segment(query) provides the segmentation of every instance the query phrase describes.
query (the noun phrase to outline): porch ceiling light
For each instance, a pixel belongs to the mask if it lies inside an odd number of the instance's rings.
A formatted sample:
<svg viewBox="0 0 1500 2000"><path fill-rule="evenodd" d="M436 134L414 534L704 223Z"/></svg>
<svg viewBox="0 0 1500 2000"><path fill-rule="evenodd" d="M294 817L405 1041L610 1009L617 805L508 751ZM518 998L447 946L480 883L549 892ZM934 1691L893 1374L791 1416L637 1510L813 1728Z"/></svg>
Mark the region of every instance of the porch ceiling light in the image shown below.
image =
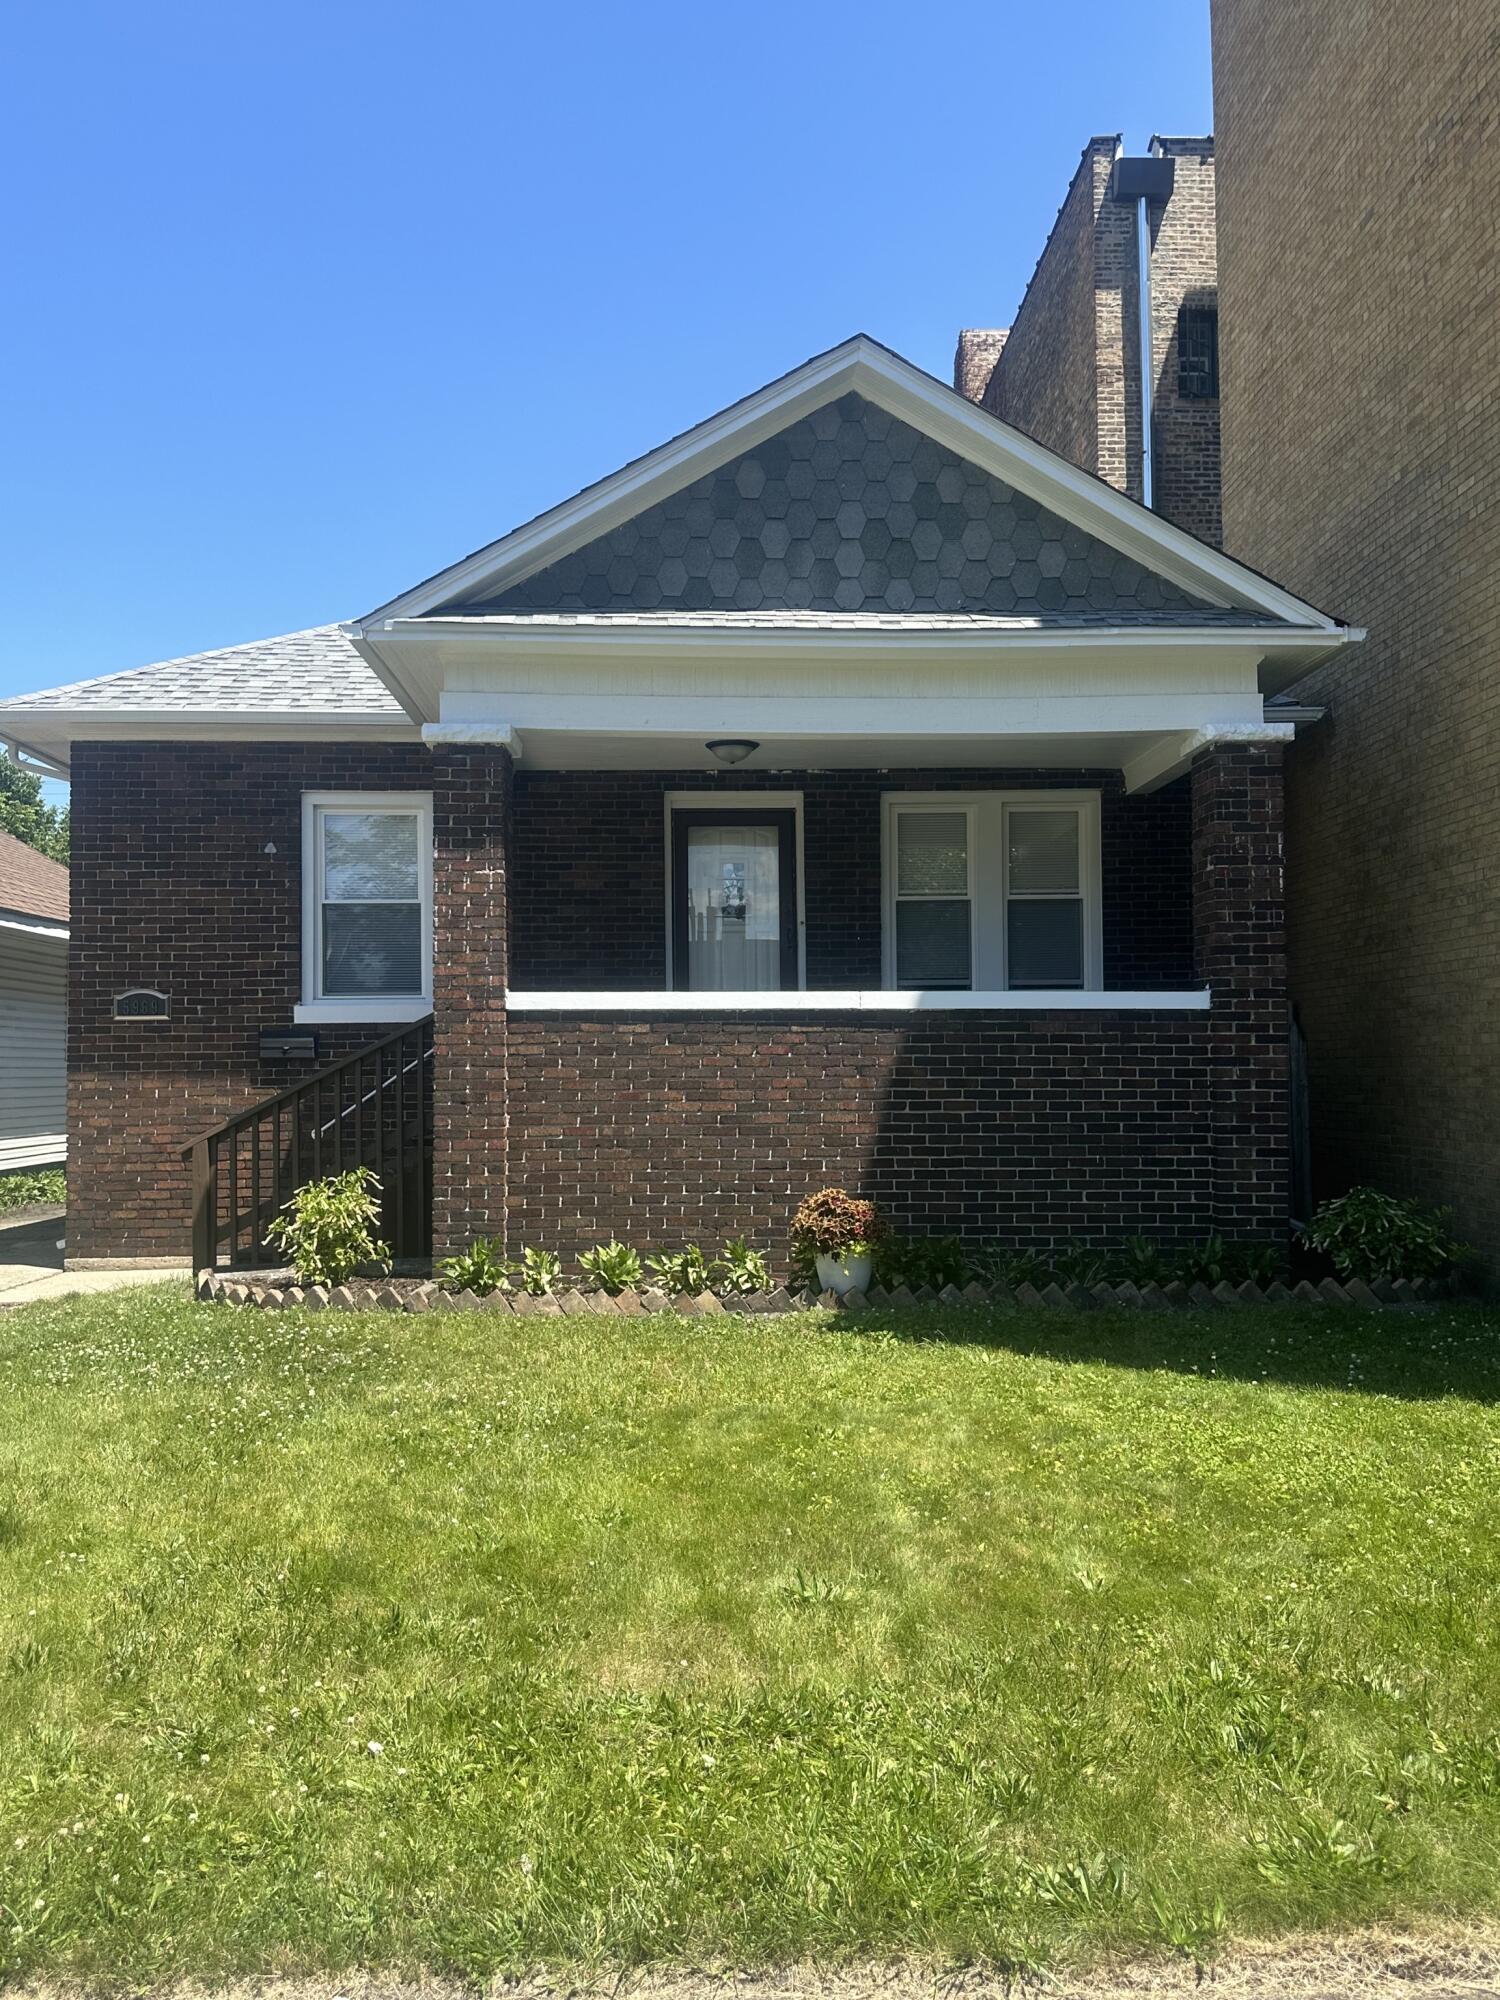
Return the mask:
<svg viewBox="0 0 1500 2000"><path fill-rule="evenodd" d="M760 747L757 741L749 739L714 739L706 742L705 747L719 762L727 766L739 764Z"/></svg>

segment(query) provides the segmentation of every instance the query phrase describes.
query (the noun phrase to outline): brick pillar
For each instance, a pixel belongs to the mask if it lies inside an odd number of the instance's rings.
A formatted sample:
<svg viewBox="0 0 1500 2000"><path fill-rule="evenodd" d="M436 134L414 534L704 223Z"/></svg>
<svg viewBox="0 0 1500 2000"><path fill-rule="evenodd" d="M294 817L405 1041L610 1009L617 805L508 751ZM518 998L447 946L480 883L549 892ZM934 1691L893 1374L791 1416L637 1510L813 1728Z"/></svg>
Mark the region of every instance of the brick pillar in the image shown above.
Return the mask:
<svg viewBox="0 0 1500 2000"><path fill-rule="evenodd" d="M509 750L491 745L453 746L439 743L432 750L434 811L434 1068L433 1255L448 1255L480 1235L505 1235L507 1153L507 1055L508 897L513 763Z"/></svg>
<svg viewBox="0 0 1500 2000"><path fill-rule="evenodd" d="M1212 989L1209 1029L1214 1228L1227 1237L1285 1241L1288 1213L1287 1003L1283 895L1282 745L1277 741L1209 745L1197 754L1191 773L1194 955L1197 978Z"/></svg>

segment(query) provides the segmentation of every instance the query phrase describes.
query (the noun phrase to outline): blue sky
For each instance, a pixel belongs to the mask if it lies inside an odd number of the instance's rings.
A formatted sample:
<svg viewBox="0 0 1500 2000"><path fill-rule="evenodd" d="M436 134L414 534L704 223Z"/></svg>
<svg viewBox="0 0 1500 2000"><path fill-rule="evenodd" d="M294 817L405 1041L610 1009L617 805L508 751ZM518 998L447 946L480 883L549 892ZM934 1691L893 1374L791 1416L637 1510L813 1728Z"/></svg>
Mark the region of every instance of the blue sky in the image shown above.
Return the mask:
<svg viewBox="0 0 1500 2000"><path fill-rule="evenodd" d="M945 378L960 324L1004 324L1013 313L1087 135L1210 130L1208 0L1055 0L1054 4L665 5L548 7L330 0L73 6L64 0L12 13L4 130L6 310L0 332L7 472L0 489L9 612L0 646L0 692L11 693L356 614L853 331L866 330Z"/></svg>

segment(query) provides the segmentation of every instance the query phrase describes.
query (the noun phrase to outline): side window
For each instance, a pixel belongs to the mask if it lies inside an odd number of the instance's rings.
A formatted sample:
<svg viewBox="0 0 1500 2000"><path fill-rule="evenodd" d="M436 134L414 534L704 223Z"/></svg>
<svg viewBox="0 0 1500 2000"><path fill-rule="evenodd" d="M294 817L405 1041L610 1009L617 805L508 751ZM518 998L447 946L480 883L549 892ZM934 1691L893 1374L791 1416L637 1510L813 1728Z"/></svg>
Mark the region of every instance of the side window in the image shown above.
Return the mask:
<svg viewBox="0 0 1500 2000"><path fill-rule="evenodd" d="M303 1005L330 1018L399 1018L431 1005L431 809L428 794L347 794L304 795L303 862Z"/></svg>
<svg viewBox="0 0 1500 2000"><path fill-rule="evenodd" d="M1216 307L1184 305L1179 311L1177 331L1178 349L1178 393L1182 398L1192 400L1213 399L1219 397L1218 316Z"/></svg>

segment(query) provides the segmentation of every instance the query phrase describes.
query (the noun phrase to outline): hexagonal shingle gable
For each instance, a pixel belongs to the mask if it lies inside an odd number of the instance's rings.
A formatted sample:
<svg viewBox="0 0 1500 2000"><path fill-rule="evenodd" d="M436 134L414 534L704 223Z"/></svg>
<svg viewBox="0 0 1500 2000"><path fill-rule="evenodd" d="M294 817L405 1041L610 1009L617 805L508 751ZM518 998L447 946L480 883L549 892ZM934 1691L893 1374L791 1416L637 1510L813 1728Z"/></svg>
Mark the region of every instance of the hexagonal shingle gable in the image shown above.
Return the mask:
<svg viewBox="0 0 1500 2000"><path fill-rule="evenodd" d="M1063 622L1112 614L1136 618L1205 608L1204 602L1078 528L852 391L695 482L472 611L676 611L961 612L1032 615Z"/></svg>

